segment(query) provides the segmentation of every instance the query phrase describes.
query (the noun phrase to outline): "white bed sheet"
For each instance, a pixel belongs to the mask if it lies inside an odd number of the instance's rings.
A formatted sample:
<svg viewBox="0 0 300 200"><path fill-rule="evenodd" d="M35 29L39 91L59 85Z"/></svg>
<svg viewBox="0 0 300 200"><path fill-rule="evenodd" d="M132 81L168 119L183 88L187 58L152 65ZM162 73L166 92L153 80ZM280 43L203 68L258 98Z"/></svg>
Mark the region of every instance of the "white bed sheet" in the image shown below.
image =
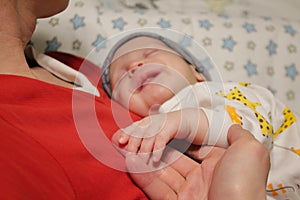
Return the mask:
<svg viewBox="0 0 300 200"><path fill-rule="evenodd" d="M183 1L165 0L71 0L68 9L64 12L55 16L37 21L38 25L32 40L33 45L40 51L62 51L85 57L93 50L101 51L106 48L104 42L107 38L124 31L137 28L152 27L168 28L182 32L190 36L206 49L216 64L225 81L237 81L252 82L268 88L277 97L296 112L300 113L300 74L300 18L299 14L300 6L300 0L205 0L187 0ZM184 42L188 45L190 41L187 38ZM92 62L98 63L96 59Z"/></svg>

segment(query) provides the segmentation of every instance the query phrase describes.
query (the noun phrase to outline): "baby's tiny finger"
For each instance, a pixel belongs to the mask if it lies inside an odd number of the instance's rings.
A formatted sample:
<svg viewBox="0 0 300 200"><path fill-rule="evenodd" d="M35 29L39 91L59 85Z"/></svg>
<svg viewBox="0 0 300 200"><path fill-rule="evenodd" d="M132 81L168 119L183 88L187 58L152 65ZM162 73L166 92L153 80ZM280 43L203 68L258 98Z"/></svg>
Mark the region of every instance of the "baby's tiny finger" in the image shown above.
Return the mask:
<svg viewBox="0 0 300 200"><path fill-rule="evenodd" d="M131 137L126 134L122 132L123 133L120 133L118 141L120 144L125 144L128 142L129 138Z"/></svg>
<svg viewBox="0 0 300 200"><path fill-rule="evenodd" d="M139 152L139 154L140 152L148 163L148 161L152 152L155 139L156 138L151 137L149 138L144 138L141 144Z"/></svg>
<svg viewBox="0 0 300 200"><path fill-rule="evenodd" d="M142 138L132 137L130 137L126 148L127 151L137 153L141 144L142 140Z"/></svg>
<svg viewBox="0 0 300 200"><path fill-rule="evenodd" d="M156 140L154 144L153 151L153 160L154 162L158 162L161 158L164 150L166 146L166 143L162 141L160 141L157 137Z"/></svg>
<svg viewBox="0 0 300 200"><path fill-rule="evenodd" d="M164 149L163 147L162 149L154 150L152 154L152 158L154 162L159 162L162 156Z"/></svg>
<svg viewBox="0 0 300 200"><path fill-rule="evenodd" d="M155 139L156 138L153 137L149 138L144 138L141 144L140 151L142 153L147 153L152 152L153 147Z"/></svg>

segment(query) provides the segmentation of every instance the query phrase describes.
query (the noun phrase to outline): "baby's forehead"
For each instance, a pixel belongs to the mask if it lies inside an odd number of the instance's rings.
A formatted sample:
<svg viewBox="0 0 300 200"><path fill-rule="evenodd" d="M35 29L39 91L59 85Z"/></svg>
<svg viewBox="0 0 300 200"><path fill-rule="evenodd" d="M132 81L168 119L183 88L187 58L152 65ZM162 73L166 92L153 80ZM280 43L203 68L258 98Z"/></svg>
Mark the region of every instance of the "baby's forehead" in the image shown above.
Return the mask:
<svg viewBox="0 0 300 200"><path fill-rule="evenodd" d="M134 49L125 53L114 59L112 63L120 59L137 58L146 57L154 52L160 52L157 54L161 55L160 54L164 53L164 55L168 54L173 55L180 56L179 54L174 51L172 51L160 48L148 47L144 47L146 48Z"/></svg>
<svg viewBox="0 0 300 200"><path fill-rule="evenodd" d="M119 58L120 57L131 52L139 50L154 49L158 49L166 51L173 53L178 54L178 53L168 46L163 42L158 39L150 37L145 36L141 36L129 40L127 41L118 48L115 53L112 59L112 62Z"/></svg>

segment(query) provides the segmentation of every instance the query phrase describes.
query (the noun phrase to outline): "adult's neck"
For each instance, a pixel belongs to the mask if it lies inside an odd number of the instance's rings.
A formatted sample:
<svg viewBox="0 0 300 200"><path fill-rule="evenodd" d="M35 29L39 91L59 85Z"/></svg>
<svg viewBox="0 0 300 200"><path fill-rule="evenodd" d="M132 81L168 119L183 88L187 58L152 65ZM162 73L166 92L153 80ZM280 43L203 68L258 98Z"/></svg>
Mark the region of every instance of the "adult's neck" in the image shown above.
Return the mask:
<svg viewBox="0 0 300 200"><path fill-rule="evenodd" d="M1 9L0 16L0 21L2 22L0 25L0 42L1 46L0 59L0 73L8 74L27 75L29 69L25 58L24 51L24 47L31 37L36 23L36 17L31 13L29 8L23 5L21 7L20 3L25 1L11 0L0 0L0 5Z"/></svg>
<svg viewBox="0 0 300 200"><path fill-rule="evenodd" d="M17 75L30 76L29 71L29 66L28 66L25 58L24 51L23 43L19 40L16 38L8 36L4 34L0 33L0 42L2 51L0 53L0 74L13 74Z"/></svg>

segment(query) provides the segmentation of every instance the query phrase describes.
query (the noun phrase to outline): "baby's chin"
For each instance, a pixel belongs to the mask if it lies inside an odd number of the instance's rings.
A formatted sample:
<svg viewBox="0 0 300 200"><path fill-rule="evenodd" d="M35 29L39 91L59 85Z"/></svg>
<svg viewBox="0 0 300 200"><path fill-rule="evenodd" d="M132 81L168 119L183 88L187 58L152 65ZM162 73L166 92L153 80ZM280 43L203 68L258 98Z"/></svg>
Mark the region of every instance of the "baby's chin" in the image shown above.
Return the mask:
<svg viewBox="0 0 300 200"><path fill-rule="evenodd" d="M161 113L159 111L160 107L165 101L161 103L154 103L152 104L148 107L146 107L142 109L141 108L139 109L137 108L131 109L130 108L131 112L133 112L138 115L142 117L144 117L157 114Z"/></svg>
<svg viewBox="0 0 300 200"><path fill-rule="evenodd" d="M135 108L131 109L129 108L130 111L136 114L141 117L145 117L148 116L149 112L148 109L143 109Z"/></svg>
<svg viewBox="0 0 300 200"><path fill-rule="evenodd" d="M124 107L129 108L130 111L142 117L143 117L159 113L159 109L162 104L173 97L174 96L174 92L173 92L169 89L156 84L151 84L153 85L148 85L144 90L140 91L136 91L130 95L127 95L127 99L128 100L124 101L126 98L123 98L123 105ZM129 104L124 105L124 102L126 102Z"/></svg>
<svg viewBox="0 0 300 200"><path fill-rule="evenodd" d="M153 105L148 109L142 111L138 111L140 112L139 115L143 117L152 115L159 114L159 112L160 104L155 104Z"/></svg>

